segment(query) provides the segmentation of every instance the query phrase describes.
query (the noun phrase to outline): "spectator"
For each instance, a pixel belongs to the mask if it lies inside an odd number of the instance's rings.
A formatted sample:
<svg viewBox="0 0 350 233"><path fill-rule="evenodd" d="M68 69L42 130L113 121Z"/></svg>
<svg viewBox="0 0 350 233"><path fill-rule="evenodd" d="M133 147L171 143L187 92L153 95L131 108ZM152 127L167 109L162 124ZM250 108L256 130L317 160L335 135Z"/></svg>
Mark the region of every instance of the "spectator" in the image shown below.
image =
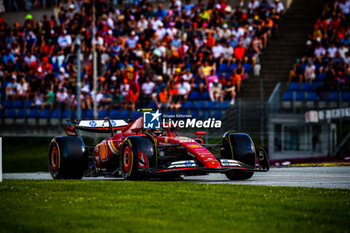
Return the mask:
<svg viewBox="0 0 350 233"><path fill-rule="evenodd" d="M146 79L146 82L142 84L141 89L143 97L144 98L147 100L150 100L155 87L155 83L153 81L152 82L148 76Z"/></svg>
<svg viewBox="0 0 350 233"><path fill-rule="evenodd" d="M223 26L223 30L219 31L221 32L219 36L220 39L224 39L225 40L229 39L231 37L232 33L227 24L225 23Z"/></svg>
<svg viewBox="0 0 350 233"><path fill-rule="evenodd" d="M110 90L108 88L107 90L103 90L99 91L99 92L96 97L96 100L98 104L99 110L106 109L104 110L108 110L110 105L112 104L112 95Z"/></svg>
<svg viewBox="0 0 350 233"><path fill-rule="evenodd" d="M343 66L344 64L344 59L342 58L340 53L339 50L338 50L335 55L335 56L332 60L335 66Z"/></svg>
<svg viewBox="0 0 350 233"><path fill-rule="evenodd" d="M6 99L14 100L17 99L17 86L18 88L17 77L15 73L14 74L13 73L11 77L11 81L6 87Z"/></svg>
<svg viewBox="0 0 350 233"><path fill-rule="evenodd" d="M163 9L163 5L162 4L158 4L158 8L156 12L156 14L161 21L164 17L165 17L167 13L166 10Z"/></svg>
<svg viewBox="0 0 350 233"><path fill-rule="evenodd" d="M63 67L61 67L59 71L60 71L58 75L59 80L62 81L67 78L69 77L67 73L66 72L65 68Z"/></svg>
<svg viewBox="0 0 350 233"><path fill-rule="evenodd" d="M215 74L215 70L213 69L212 69L206 79L207 79L207 83L208 89L209 91L210 84L216 80L218 80L218 76Z"/></svg>
<svg viewBox="0 0 350 233"><path fill-rule="evenodd" d="M335 46L335 45L333 42L331 45L327 50L327 52L328 52L330 57L333 58L334 58L336 53L338 50Z"/></svg>
<svg viewBox="0 0 350 233"><path fill-rule="evenodd" d="M224 49L223 47L223 55L220 60L220 64L224 63L225 62L229 67L232 62L234 53L234 52L233 48L232 48L228 42L225 45Z"/></svg>
<svg viewBox="0 0 350 233"><path fill-rule="evenodd" d="M209 84L209 92L211 101L215 101L215 102L219 103L223 101L224 95L222 88L222 84L217 80L219 79L215 79L212 83Z"/></svg>
<svg viewBox="0 0 350 233"><path fill-rule="evenodd" d="M228 42L232 48L234 48L238 45L238 41L239 42L237 37L233 34L231 34L230 39L229 37Z"/></svg>
<svg viewBox="0 0 350 233"><path fill-rule="evenodd" d="M195 6L190 0L186 0L185 5L184 3L183 7L185 11L185 14L189 16L191 15L192 11L192 10Z"/></svg>
<svg viewBox="0 0 350 233"><path fill-rule="evenodd" d="M237 24L236 23L233 29L232 28L232 33L236 38L240 38L243 37L245 32L244 29Z"/></svg>
<svg viewBox="0 0 350 233"><path fill-rule="evenodd" d="M335 70L333 66L333 62L331 60L325 68L324 71L326 74L326 76L324 82L325 89L329 89L328 90L335 88L336 71Z"/></svg>
<svg viewBox="0 0 350 233"><path fill-rule="evenodd" d="M15 63L15 58L13 53L11 53L11 52L8 48L7 50L3 49L2 54L3 52L2 60L5 65L8 65L8 62L11 61L13 63Z"/></svg>
<svg viewBox="0 0 350 233"><path fill-rule="evenodd" d="M306 47L304 51L304 53L308 58L312 58L314 55L314 46L313 48L311 40L308 40L306 43Z"/></svg>
<svg viewBox="0 0 350 233"><path fill-rule="evenodd" d="M157 37L158 38L161 40L163 39L166 34L167 33L165 27L164 29L164 25L161 21L158 25L158 27L159 28L155 29Z"/></svg>
<svg viewBox="0 0 350 233"><path fill-rule="evenodd" d="M277 14L282 15L283 15L284 10L284 6L283 5L280 1L281 0L275 0L274 3L273 7L277 13Z"/></svg>
<svg viewBox="0 0 350 233"><path fill-rule="evenodd" d="M213 37L212 32L210 32L207 34L206 43L206 44L211 50L214 45L215 45L216 41L215 37Z"/></svg>
<svg viewBox="0 0 350 233"><path fill-rule="evenodd" d="M313 60L308 60L308 64L305 69L304 75L305 79L305 81L309 81L311 84L312 82L316 77L315 70L315 66L312 61Z"/></svg>
<svg viewBox="0 0 350 233"><path fill-rule="evenodd" d="M37 92L36 92L34 97L33 102L31 106L32 107L36 108L43 109L45 105L44 106L44 101L42 93L39 91Z"/></svg>
<svg viewBox="0 0 350 233"><path fill-rule="evenodd" d="M297 79L299 82L300 84L300 86L303 80L304 71L303 70L300 63L300 59L297 59L296 63L293 68L294 69L290 71L289 77L288 81L289 83L293 81L293 79Z"/></svg>
<svg viewBox="0 0 350 233"><path fill-rule="evenodd" d="M169 8L169 10L171 10L177 15L179 15L181 11L181 4L182 4L180 0L171 0Z"/></svg>
<svg viewBox="0 0 350 233"><path fill-rule="evenodd" d="M27 51L29 51L33 52L36 45L37 39L33 31L29 31L27 34L27 36L25 38L25 46Z"/></svg>
<svg viewBox="0 0 350 233"><path fill-rule="evenodd" d="M113 35L113 31L112 30L108 30L107 36L106 36L104 40L105 44L107 47L108 48L110 48L112 44L115 44L113 43L117 40L116 39Z"/></svg>
<svg viewBox="0 0 350 233"><path fill-rule="evenodd" d="M190 83L193 77L193 75L190 68L187 68L186 73L182 75L182 79L186 82Z"/></svg>
<svg viewBox="0 0 350 233"><path fill-rule="evenodd" d="M340 55L343 59L345 58L345 54L350 50L347 49L349 48L344 45L345 44L340 44L338 51L339 51Z"/></svg>
<svg viewBox="0 0 350 233"><path fill-rule="evenodd" d="M350 67L350 53L348 52L346 52L345 55L344 59L344 63L345 63L347 67Z"/></svg>
<svg viewBox="0 0 350 233"><path fill-rule="evenodd" d="M128 104L131 111L134 111L135 109L135 104L138 98L139 98L140 92L140 88L138 84L133 80L131 81L130 82L130 87L129 94L125 100Z"/></svg>
<svg viewBox="0 0 350 233"><path fill-rule="evenodd" d="M47 108L47 106L50 110L51 111L53 110L55 102L55 95L51 87L51 91L48 87L45 91L45 96L43 96L42 101L42 108Z"/></svg>
<svg viewBox="0 0 350 233"><path fill-rule="evenodd" d="M72 43L72 39L70 35L69 34L68 35L66 30L62 30L61 35L58 37L57 42L60 47L64 50L65 55L67 55L70 51Z"/></svg>
<svg viewBox="0 0 350 233"><path fill-rule="evenodd" d="M116 89L112 98L112 103L113 103L112 107L115 108L120 108L118 107L122 106L123 100L124 102L124 97L121 93L120 89L118 89L120 88Z"/></svg>
<svg viewBox="0 0 350 233"><path fill-rule="evenodd" d="M183 79L181 78L179 83L178 86L177 84L178 94L181 98L181 100L186 100L189 93L190 93L191 89L190 84Z"/></svg>
<svg viewBox="0 0 350 233"><path fill-rule="evenodd" d="M212 48L212 50L213 56L217 64L218 64L219 60L222 56L224 52L224 49L220 42L218 41Z"/></svg>
<svg viewBox="0 0 350 233"><path fill-rule="evenodd" d="M339 8L342 12L344 15L348 16L350 13L350 2L345 0L341 0L339 3Z"/></svg>
<svg viewBox="0 0 350 233"><path fill-rule="evenodd" d="M171 38L169 39L173 39L175 36L175 34L176 36L178 31L175 27L175 22L170 22L169 24L169 28L166 30L167 35Z"/></svg>
<svg viewBox="0 0 350 233"><path fill-rule="evenodd" d="M141 16L140 14L140 19L137 24L137 27L138 31L143 32L148 28L149 23L145 16L142 14Z"/></svg>
<svg viewBox="0 0 350 233"><path fill-rule="evenodd" d="M237 92L240 92L241 86L241 81L245 79L244 72L245 72L241 62L240 62L237 67L233 70L233 75L230 77L232 84L236 86L237 88Z"/></svg>
<svg viewBox="0 0 350 233"><path fill-rule="evenodd" d="M35 55L33 54L32 54L31 50L28 50L26 56L24 57L24 61L27 65L28 66L32 65L32 64L36 63L37 60Z"/></svg>
<svg viewBox="0 0 350 233"><path fill-rule="evenodd" d="M321 43L318 43L315 49L314 54L316 57L316 58L321 59L323 55L324 56L326 52L326 51L321 45Z"/></svg>
<svg viewBox="0 0 350 233"><path fill-rule="evenodd" d="M248 12L250 16L252 16L254 12L260 5L259 1L257 0L250 0L248 4Z"/></svg>
<svg viewBox="0 0 350 233"><path fill-rule="evenodd" d="M29 96L28 91L28 84L25 79L26 78L21 78L21 79L18 85L17 86L17 97L20 99L24 100L28 99Z"/></svg>
<svg viewBox="0 0 350 233"><path fill-rule="evenodd" d="M254 67L256 63L257 57L258 59L258 54L256 52L253 48L252 45L250 45L245 54L245 63L251 63L252 67Z"/></svg>
<svg viewBox="0 0 350 233"><path fill-rule="evenodd" d="M237 43L239 44L238 45L234 50L235 57L239 60L242 60L244 56L245 52L245 47L244 49L243 45L241 41Z"/></svg>
<svg viewBox="0 0 350 233"><path fill-rule="evenodd" d="M267 11L273 7L269 1L267 0L261 0L259 7L263 9L265 11Z"/></svg>
<svg viewBox="0 0 350 233"><path fill-rule="evenodd" d="M178 34L175 34L173 39L172 40L171 45L173 46L171 47L175 47L177 48L181 47L182 42Z"/></svg>
<svg viewBox="0 0 350 233"><path fill-rule="evenodd" d="M158 105L156 106L160 109L167 101L167 95L166 86L164 82L163 81L163 77L159 75L157 78L157 84L155 87L155 91L152 95L152 96L153 101Z"/></svg>
<svg viewBox="0 0 350 233"><path fill-rule="evenodd" d="M63 112L67 109L68 109L69 96L66 88L62 87L61 87L56 95L56 103L58 104L58 108ZM41 94L38 94L38 99L39 97L42 105L43 102Z"/></svg>
<svg viewBox="0 0 350 233"><path fill-rule="evenodd" d="M200 72L206 76L210 75L210 73L215 71L215 67L210 65L209 62L210 61L205 61L205 63L203 67L202 65Z"/></svg>
<svg viewBox="0 0 350 233"><path fill-rule="evenodd" d="M129 49L133 49L137 47L136 46L139 38L138 35L137 37L135 31L131 31L130 35L131 36L127 38L126 42L128 46Z"/></svg>
<svg viewBox="0 0 350 233"><path fill-rule="evenodd" d="M228 98L230 101L230 105L234 106L233 105L235 104L236 92L236 88L234 84L233 84L231 80L228 80L226 87L225 85L224 95L225 97L223 98Z"/></svg>
<svg viewBox="0 0 350 233"><path fill-rule="evenodd" d="M192 89L195 88L193 89L199 90L201 96L203 92L203 91L207 89L207 82L206 78L203 73L199 72L195 75L194 85L193 83Z"/></svg>
<svg viewBox="0 0 350 233"><path fill-rule="evenodd" d="M241 39L242 45L245 49L249 49L248 48L251 44L252 40L247 32L245 32L243 38Z"/></svg>
<svg viewBox="0 0 350 233"><path fill-rule="evenodd" d="M181 107L180 98L179 98L177 86L175 80L170 80L169 84L168 82L169 99L170 105L170 109L179 109Z"/></svg>

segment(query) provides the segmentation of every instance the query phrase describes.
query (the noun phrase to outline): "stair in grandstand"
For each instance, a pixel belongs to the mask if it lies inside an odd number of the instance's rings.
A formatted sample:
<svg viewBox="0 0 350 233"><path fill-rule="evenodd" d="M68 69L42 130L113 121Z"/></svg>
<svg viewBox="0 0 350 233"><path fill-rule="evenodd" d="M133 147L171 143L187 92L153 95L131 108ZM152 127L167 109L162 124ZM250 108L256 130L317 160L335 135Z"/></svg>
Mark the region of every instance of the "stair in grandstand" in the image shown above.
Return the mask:
<svg viewBox="0 0 350 233"><path fill-rule="evenodd" d="M281 81L283 82L287 82L289 73L293 66L297 58L303 55L303 50L309 34L312 33L313 26L317 19L321 15L325 0L294 0L286 13L284 18L280 24L279 28L276 34L270 38L269 43L267 47L260 58L262 68L261 73L261 77L264 81L263 85L264 93L264 100L268 99L277 83ZM251 75L250 78L244 81L244 88L241 94L243 100L260 100L260 91L259 78Z"/></svg>

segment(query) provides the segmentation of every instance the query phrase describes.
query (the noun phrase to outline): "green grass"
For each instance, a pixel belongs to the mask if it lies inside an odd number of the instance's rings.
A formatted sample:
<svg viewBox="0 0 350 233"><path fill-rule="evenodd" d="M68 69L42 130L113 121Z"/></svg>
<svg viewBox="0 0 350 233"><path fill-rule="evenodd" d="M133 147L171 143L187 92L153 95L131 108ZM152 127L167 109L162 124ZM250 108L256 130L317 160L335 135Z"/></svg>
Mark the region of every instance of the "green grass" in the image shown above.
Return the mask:
<svg viewBox="0 0 350 233"><path fill-rule="evenodd" d="M350 190L256 186L203 184L179 182L153 182L143 181L139 182L123 181L59 181L49 180L45 181L31 180L5 180L0 186L0 232L129 232L228 232L350 232Z"/></svg>
<svg viewBox="0 0 350 233"><path fill-rule="evenodd" d="M3 140L3 172L27 172L48 171L48 148L51 138L12 138L8 138L4 137Z"/></svg>

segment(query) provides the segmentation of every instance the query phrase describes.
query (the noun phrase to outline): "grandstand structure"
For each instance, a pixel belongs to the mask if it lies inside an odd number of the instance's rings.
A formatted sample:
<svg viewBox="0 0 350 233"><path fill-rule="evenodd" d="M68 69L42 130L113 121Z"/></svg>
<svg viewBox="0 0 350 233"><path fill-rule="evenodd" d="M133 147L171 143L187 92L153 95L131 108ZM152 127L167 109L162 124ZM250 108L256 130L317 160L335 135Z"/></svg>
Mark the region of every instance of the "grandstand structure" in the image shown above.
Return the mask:
<svg viewBox="0 0 350 233"><path fill-rule="evenodd" d="M1 102L0 109L0 135L36 134L36 133L53 135L61 132L65 119L119 118L135 120L140 114L136 109L140 107L158 108L170 115L176 113L202 119L214 118L222 120L224 128L248 132L268 148L273 158L287 157L296 152L311 156L334 154L341 149L337 148L346 137L347 118L310 125L305 120L305 113L311 110L344 108L350 105L350 73L348 52L350 31L348 6L350 1L303 0L195 1L197 2L173 0L169 2L148 1L124 2L100 0L94 9L92 1L67 1L56 5L52 0L48 6L53 15L42 15L42 11L35 13L42 5L32 6L34 10L16 23L13 9L0 16L0 84ZM93 47L96 47L97 69L93 65ZM209 134L217 138L222 133L212 129ZM296 129L301 127L307 129L301 133ZM339 63L330 68L334 59ZM81 39L81 44L77 43L77 34ZM82 59L76 60L80 50ZM78 72L78 62L83 68ZM92 21L95 10L96 22ZM81 76L81 84L76 82Z"/></svg>
<svg viewBox="0 0 350 233"><path fill-rule="evenodd" d="M210 117L222 119L229 106L234 106L237 97L245 87L245 82L257 64L260 55L266 47L271 36L276 30L283 14L284 7L281 2L253 1L252 3L234 6L222 1L192 3L176 1L170 2L166 10L161 3L151 4L145 1L134 4L127 4L122 7L114 6L108 1L101 1L95 7L88 1L79 4L73 1L68 1L57 6L59 14L49 17L45 15L36 22L31 14L26 14L24 24L15 23L11 25L6 23L5 17L1 18L3 40L2 45L2 116L6 125L10 122L18 123L30 119L51 124L51 119L80 119L103 118L107 116L133 119L138 116L137 107L161 108L164 112L187 114L203 119ZM82 43L83 68L80 74L83 78L80 97L76 99L77 79L77 46L75 42L76 34L80 34ZM93 71L91 55L91 43L97 47L98 69ZM78 117L75 113L78 99L82 100L82 112ZM94 28L90 18L94 8L98 17ZM97 93L94 93L93 76L97 72ZM93 114L92 108L97 105L98 112Z"/></svg>
<svg viewBox="0 0 350 233"><path fill-rule="evenodd" d="M349 144L350 90L349 59L348 40L350 35L349 26L349 10L350 3L346 1L326 1L318 5L322 7L319 15L314 21L308 35L302 42L303 46L298 55L294 57L289 69L285 69L284 80L278 83L268 101L269 113L269 122L268 126L269 138L269 149L271 156L276 158L289 157L296 152L301 152L302 156L337 155L344 153L349 153ZM318 7L316 1L314 7Z"/></svg>

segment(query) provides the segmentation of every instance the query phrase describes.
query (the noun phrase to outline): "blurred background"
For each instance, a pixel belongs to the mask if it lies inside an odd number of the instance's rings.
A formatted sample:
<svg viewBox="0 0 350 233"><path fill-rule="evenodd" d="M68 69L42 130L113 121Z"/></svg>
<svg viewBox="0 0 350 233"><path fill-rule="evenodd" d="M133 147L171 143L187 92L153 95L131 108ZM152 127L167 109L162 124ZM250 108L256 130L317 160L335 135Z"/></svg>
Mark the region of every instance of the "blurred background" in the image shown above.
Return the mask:
<svg viewBox="0 0 350 233"><path fill-rule="evenodd" d="M194 118L205 120L212 118L222 120L222 129L208 129L205 141L211 143L219 143L224 132L231 130L250 134L257 145L265 148L268 152L273 165L307 162L342 161L348 158L350 134L350 58L349 54L350 34L350 0L247 0L171 1L43 0L0 0L0 134L4 143L4 172L15 171L46 171L47 146L53 136L64 134L65 120L102 119L108 116L112 119L135 119L141 115L135 109L148 107L161 109L163 113L189 115ZM187 129L182 131L186 135L193 135L194 129Z"/></svg>

